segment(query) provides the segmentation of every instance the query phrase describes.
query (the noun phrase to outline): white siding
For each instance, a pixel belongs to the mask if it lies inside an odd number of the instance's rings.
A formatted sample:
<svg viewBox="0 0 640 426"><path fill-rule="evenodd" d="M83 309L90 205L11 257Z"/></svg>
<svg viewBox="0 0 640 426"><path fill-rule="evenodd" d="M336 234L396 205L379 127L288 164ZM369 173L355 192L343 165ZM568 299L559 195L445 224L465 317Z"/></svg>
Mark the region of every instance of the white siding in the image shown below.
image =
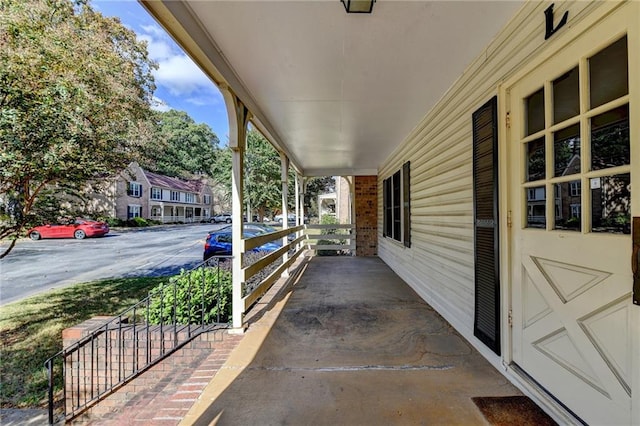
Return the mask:
<svg viewBox="0 0 640 426"><path fill-rule="evenodd" d="M477 58L449 90L434 109L430 111L380 169L378 202L379 222L379 256L395 270L414 290L437 310L460 332L468 339L477 342L473 336L474 292L473 213L472 184L472 113L493 96L497 95L499 85L529 60L545 51L558 41L560 33L548 40L544 40L545 21L543 12L550 4L541 2L531 2L526 4L486 49ZM411 225L412 245L409 249L383 236L382 180L400 170L404 161L411 161ZM559 17L569 9L569 26L575 25L604 3L596 2L555 3L555 16Z"/></svg>

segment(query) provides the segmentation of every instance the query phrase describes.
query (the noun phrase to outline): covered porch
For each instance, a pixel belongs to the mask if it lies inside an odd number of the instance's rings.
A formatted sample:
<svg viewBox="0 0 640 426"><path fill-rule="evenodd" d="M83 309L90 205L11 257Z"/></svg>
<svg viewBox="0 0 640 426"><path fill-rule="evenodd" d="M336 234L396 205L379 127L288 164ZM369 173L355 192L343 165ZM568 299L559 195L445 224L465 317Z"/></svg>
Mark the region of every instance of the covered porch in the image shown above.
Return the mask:
<svg viewBox="0 0 640 426"><path fill-rule="evenodd" d="M486 424L486 418L471 398L521 396L520 392L378 257L302 257L288 282L275 287L247 316L249 327L239 344L180 423L185 425L314 424ZM504 424L553 424L550 418L528 400L520 397L517 403L526 402L517 409L500 410Z"/></svg>
<svg viewBox="0 0 640 426"><path fill-rule="evenodd" d="M252 296L243 294L245 282L261 268L281 257L278 273L286 274L301 252L289 253L306 239L303 223L266 236L243 240L243 171L248 126L258 129L277 151L281 160L282 216L294 210L298 218L304 217L303 197L306 178L318 176L353 176L353 219L356 259L316 260L320 262L383 262L452 325L471 352L478 351L493 371L539 403L557 421L568 424L640 424L640 309L640 197L631 197L631 187L640 188L638 153L640 65L639 2L549 2L377 1L372 14L347 14L339 1L287 2L140 1L220 89L229 117L229 147L232 151L233 251L233 326L237 332L257 333L261 326L250 322L248 309L276 279L270 275ZM351 405L337 396L335 408L376 407L379 399L369 399L383 381L362 388L360 367L382 364L374 378L408 373L414 401L422 401L431 385L435 386L434 399L448 390L441 382L419 382L422 374L441 377L451 370L395 370L407 357L403 332L433 342L420 326L429 316L394 320L409 329L391 332L373 320L390 310L362 311L359 320L376 325L362 335L348 329L350 313L384 298L378 291L384 275L364 275L361 298L351 298L344 287L321 288L309 311L284 311L261 348L222 395L224 407L206 399L203 422L249 412L255 421L275 395L303 376L315 381L298 394L288 391L287 398L311 397L292 408L280 404L279 421L296 418L297 410L343 423L344 418L316 409L314 403L328 407L332 396L352 390L357 397ZM581 227L568 229L556 209L556 188L573 184L576 202L568 201ZM279 237L283 247L247 268L241 263L244 253ZM256 409L234 404L232 393L240 398L259 383L251 377L268 382ZM567 146L580 144L581 170L566 177L561 166ZM605 214L599 195L610 178L616 179L617 215ZM323 307L334 314L336 336L321 336ZM425 356L415 345L412 366L437 366L444 358ZM362 359L350 358L337 335L361 344ZM373 342L386 336L394 347L393 357L375 353ZM312 354L329 354L325 344L337 351L324 358L303 359L299 342L308 342ZM306 331L296 335L290 318L307 318ZM353 377L346 387L326 379L333 374ZM455 392L471 397L464 373ZM360 270L342 271L357 282ZM295 232L298 237L287 246L286 236ZM321 269L330 277L334 264ZM599 155L613 160L596 163ZM606 146L620 147L613 155ZM380 256L361 261L357 256ZM294 289L288 301L298 299Z"/></svg>

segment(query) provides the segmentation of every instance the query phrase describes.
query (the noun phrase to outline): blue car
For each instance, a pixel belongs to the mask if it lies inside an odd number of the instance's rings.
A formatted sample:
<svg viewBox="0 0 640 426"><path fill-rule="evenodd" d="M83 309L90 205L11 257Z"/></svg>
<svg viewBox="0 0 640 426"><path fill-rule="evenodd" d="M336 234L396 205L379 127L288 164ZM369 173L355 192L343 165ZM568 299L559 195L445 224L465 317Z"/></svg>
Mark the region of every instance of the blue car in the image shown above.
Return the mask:
<svg viewBox="0 0 640 426"><path fill-rule="evenodd" d="M208 233L205 243L203 258L204 262L214 255L232 255L232 234L230 230L222 230ZM250 250L254 252L272 252L279 249L282 245L279 241L272 241ZM245 239L259 235L265 232L260 232L244 231L243 235Z"/></svg>

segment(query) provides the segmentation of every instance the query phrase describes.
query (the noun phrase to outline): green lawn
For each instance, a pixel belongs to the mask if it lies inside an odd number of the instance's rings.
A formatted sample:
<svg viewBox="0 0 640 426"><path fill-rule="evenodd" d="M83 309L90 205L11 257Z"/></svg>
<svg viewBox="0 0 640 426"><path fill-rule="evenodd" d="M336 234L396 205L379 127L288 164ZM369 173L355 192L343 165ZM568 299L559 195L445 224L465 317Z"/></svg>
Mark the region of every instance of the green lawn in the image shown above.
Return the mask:
<svg viewBox="0 0 640 426"><path fill-rule="evenodd" d="M146 296L148 291L163 281L167 281L166 277L132 278L113 279L84 283L45 293L0 308L0 407L5 408L15 407L30 408L46 406L47 390L47 376L44 361L62 349L61 333L63 329L76 325L96 315L117 315Z"/></svg>

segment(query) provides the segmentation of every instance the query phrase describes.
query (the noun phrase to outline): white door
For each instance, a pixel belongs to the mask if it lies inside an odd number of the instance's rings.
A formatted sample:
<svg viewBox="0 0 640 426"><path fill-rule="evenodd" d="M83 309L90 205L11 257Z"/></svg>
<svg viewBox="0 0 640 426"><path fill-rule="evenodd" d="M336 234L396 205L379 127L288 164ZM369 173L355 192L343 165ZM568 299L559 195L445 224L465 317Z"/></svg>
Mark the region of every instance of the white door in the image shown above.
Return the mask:
<svg viewBox="0 0 640 426"><path fill-rule="evenodd" d="M544 389L588 424L631 424L632 353L630 327L632 284L630 223L631 217L631 176L640 172L640 161L631 161L631 152L638 153L638 125L630 120L630 81L638 77L629 75L627 28L629 24L624 13L614 13L571 42L558 54L554 55L507 88L510 125L507 150L509 158L509 208L512 214L510 245L513 324L513 361Z"/></svg>

